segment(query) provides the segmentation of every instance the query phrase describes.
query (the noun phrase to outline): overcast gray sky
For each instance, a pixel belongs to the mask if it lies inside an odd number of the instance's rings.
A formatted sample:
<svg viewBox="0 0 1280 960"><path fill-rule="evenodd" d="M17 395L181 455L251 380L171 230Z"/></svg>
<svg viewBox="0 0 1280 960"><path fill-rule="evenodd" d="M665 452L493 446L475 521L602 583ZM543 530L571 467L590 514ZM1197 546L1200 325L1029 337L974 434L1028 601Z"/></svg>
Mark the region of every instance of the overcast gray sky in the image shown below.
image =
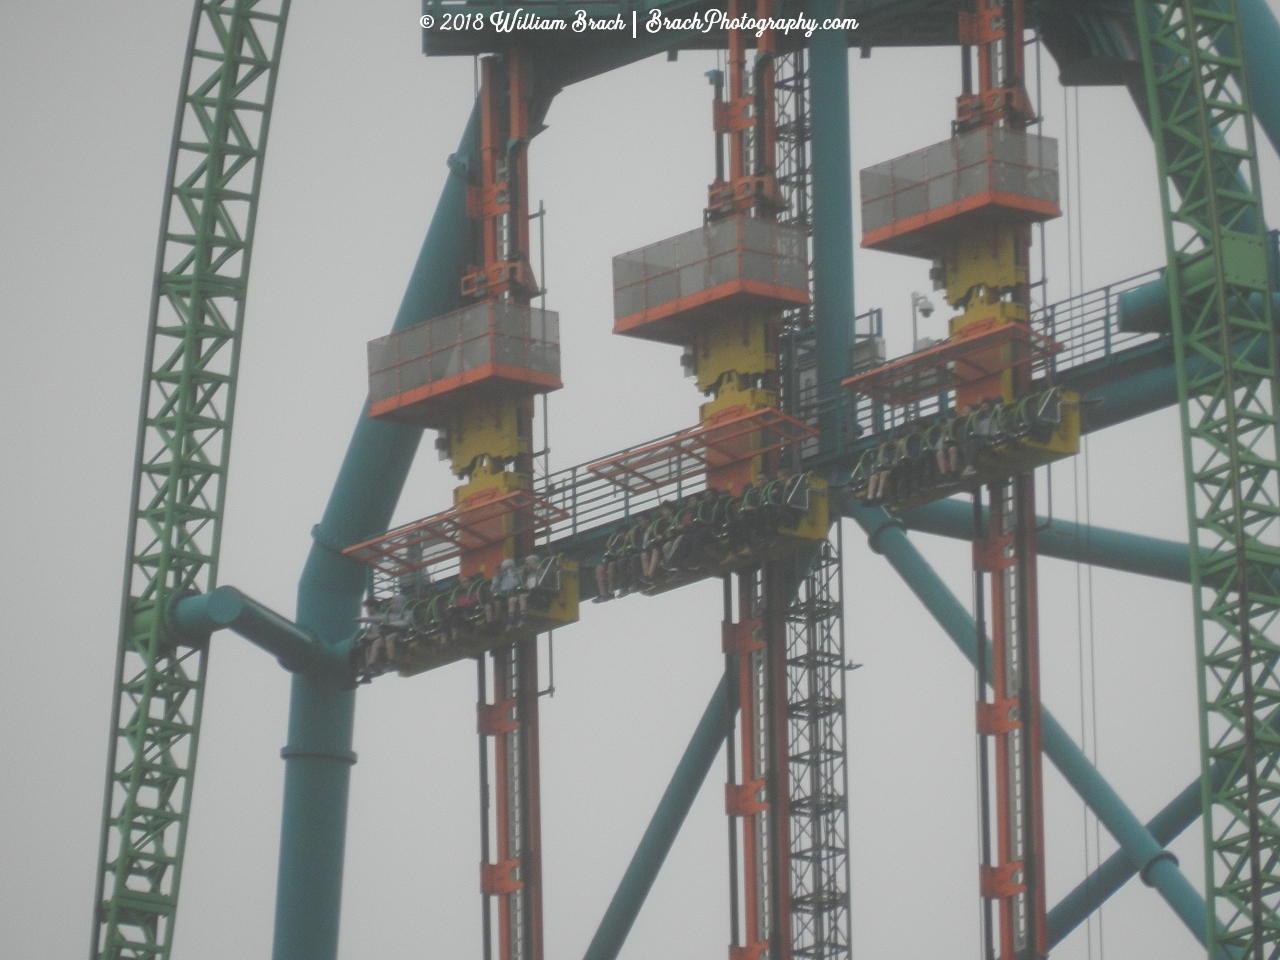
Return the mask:
<svg viewBox="0 0 1280 960"><path fill-rule="evenodd" d="M0 503L4 670L0 672L0 863L0 957L83 957L89 933L132 457L157 224L190 4L176 1L25 3L0 3L0 325L0 432L5 494ZM291 616L297 577L366 390L364 343L389 328L471 103L472 62L423 58L414 1L367 4L296 2L289 24L254 254L220 578ZM565 389L551 398L552 466L567 466L693 423L699 399L673 348L611 336L610 257L697 226L712 173L707 53L654 59L563 92L530 154L530 197L547 203L548 307L561 311ZM845 527L848 654L865 665L848 682L855 952L860 956L976 957L978 916L972 671L856 529ZM583 951L721 670L718 588L704 584L658 598L584 607L581 624L556 637L556 697L542 701L547 956L570 959ZM478 955L479 914L473 670L463 663L413 680L387 679L359 693L341 956L389 959ZM1189 590L1098 570L1093 576L1048 559L1041 566L1045 701L1076 739L1096 697L1100 769L1144 821L1198 773ZM215 637L175 951L177 960L269 955L288 681L273 660L232 635ZM1078 142L1047 56L1043 97L1047 131L1080 157L1083 188L1071 201L1083 230L1084 261L1069 273L1085 290L1160 265L1163 251L1152 146L1123 90L1080 89ZM1176 421L1168 411L1089 439L1085 455L1054 470L1053 515L1184 540L1186 535ZM725 827L718 763L623 954L689 960L723 955L727 927ZM959 78L955 51L915 49L851 58L855 168L946 138ZM1107 905L1106 955L1190 960L1203 954L1155 893L1133 882ZM855 259L857 308L884 308L891 356L908 348L911 291L928 289L924 262L860 251ZM1087 824L1079 801L1047 765L1050 904L1083 878ZM427 445L401 501L402 520L440 510L454 485ZM959 544L913 535L963 601L970 599L968 551ZM1068 295L1066 220L1049 225L1050 297ZM1193 885L1203 888L1198 824L1174 846ZM1077 932L1054 955L1075 960L1100 956L1098 927ZM1280 212L1280 163L1260 136L1268 206ZM1092 622L1097 684L1080 681L1080 639Z"/></svg>

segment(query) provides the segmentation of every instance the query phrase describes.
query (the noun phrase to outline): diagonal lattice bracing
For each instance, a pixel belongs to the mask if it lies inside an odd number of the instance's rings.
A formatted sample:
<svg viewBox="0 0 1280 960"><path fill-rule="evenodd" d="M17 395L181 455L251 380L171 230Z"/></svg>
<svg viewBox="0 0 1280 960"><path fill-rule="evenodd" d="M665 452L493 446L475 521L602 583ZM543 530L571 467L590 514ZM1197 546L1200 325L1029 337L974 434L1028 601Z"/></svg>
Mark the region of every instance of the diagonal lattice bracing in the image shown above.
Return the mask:
<svg viewBox="0 0 1280 960"><path fill-rule="evenodd" d="M153 295L137 453L95 907L91 957L148 960L170 956L198 737L207 653L203 646L181 646L167 638L165 608L174 595L215 588L237 367L257 199L288 0L202 0L195 5L170 165Z"/></svg>
<svg viewBox="0 0 1280 960"><path fill-rule="evenodd" d="M1209 953L1270 960L1280 956L1280 783L1272 760L1280 743L1274 724L1280 703L1275 620L1280 607L1276 576L1280 573L1280 468L1277 423L1277 365L1255 146L1234 0L1188 0L1171 3L1137 0L1136 6L1161 183L1191 536L1192 580L1199 675L1203 815L1205 828Z"/></svg>

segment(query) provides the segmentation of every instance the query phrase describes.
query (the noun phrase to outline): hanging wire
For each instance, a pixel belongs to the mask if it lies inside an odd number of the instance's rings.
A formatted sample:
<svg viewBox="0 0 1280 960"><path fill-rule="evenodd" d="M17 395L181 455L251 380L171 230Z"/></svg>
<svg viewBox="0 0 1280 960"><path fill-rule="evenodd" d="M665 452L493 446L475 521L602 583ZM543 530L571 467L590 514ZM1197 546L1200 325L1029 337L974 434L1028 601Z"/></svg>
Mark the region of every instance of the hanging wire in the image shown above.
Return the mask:
<svg viewBox="0 0 1280 960"><path fill-rule="evenodd" d="M1080 118L1079 87L1072 90L1075 107L1075 128L1074 135L1076 187L1075 194L1075 207L1077 255L1077 272L1080 292L1084 293L1085 287L1084 252L1083 199ZM1086 470L1086 488L1088 480Z"/></svg>
<svg viewBox="0 0 1280 960"><path fill-rule="evenodd" d="M1089 640L1090 689L1092 732L1092 762L1096 768L1100 760L1099 746L1097 692L1096 647L1096 626L1094 596L1093 567L1090 563L1087 572ZM1089 554L1092 554L1092 532L1090 454L1089 439L1086 435L1084 442L1085 506ZM1099 953L1100 960L1105 959L1103 904L1097 909ZM1100 818L1094 815L1094 851L1095 863L1101 863L1101 835Z"/></svg>
<svg viewBox="0 0 1280 960"><path fill-rule="evenodd" d="M1068 299L1075 295L1075 280L1074 257L1075 251L1073 221L1072 159L1071 147L1072 143L1070 119L1070 106L1068 90L1063 87L1063 101L1064 147L1063 154L1065 169L1064 173L1067 240L1067 261Z"/></svg>
<svg viewBox="0 0 1280 960"><path fill-rule="evenodd" d="M1088 742L1086 730L1086 699L1083 585L1082 580L1082 563L1078 558L1075 568L1078 680L1078 687L1080 718L1080 742L1083 750ZM1081 805L1083 837L1084 873L1087 882L1092 874L1088 804L1082 798ZM1078 534L1080 527L1080 493L1079 456L1072 459L1073 473L1073 516ZM1093 913L1085 917L1087 960L1093 959Z"/></svg>
<svg viewBox="0 0 1280 960"><path fill-rule="evenodd" d="M1034 123L1042 134L1044 125L1041 50L1042 44L1040 31L1037 27L1033 37L1035 53L1035 63L1036 115ZM1031 289L1039 288L1041 309L1046 308L1049 302L1048 289L1047 252L1045 242L1045 221L1037 222L1040 259L1040 271L1037 283L1031 285ZM1054 513L1053 480L1053 462L1046 465L1046 491L1048 507L1047 521L1041 529L1052 528ZM1053 382L1051 366L1046 372L1051 386Z"/></svg>
<svg viewBox="0 0 1280 960"><path fill-rule="evenodd" d="M1098 691L1097 679L1095 594L1092 563L1076 562L1077 650L1081 747L1095 767L1099 764ZM1067 224L1068 297L1073 298L1084 291L1085 283L1084 251L1082 146L1079 89L1063 89L1065 211ZM1084 868L1087 879L1101 862L1101 821L1082 800L1082 821L1084 836ZM1092 555L1092 503L1088 436L1083 441L1083 516L1084 532L1083 553L1086 560ZM1094 958L1095 922L1098 959L1105 960L1103 905L1086 918L1087 957ZM1073 458L1073 508L1078 531L1081 524L1081 483L1079 458Z"/></svg>
<svg viewBox="0 0 1280 960"><path fill-rule="evenodd" d="M1036 81L1036 118L1035 123L1042 133L1044 124L1041 54L1042 42L1040 30L1037 29L1034 36ZM1047 306L1050 301L1048 293L1047 251L1045 243L1045 223L1042 219L1037 225L1040 251L1040 284L1041 306Z"/></svg>
<svg viewBox="0 0 1280 960"><path fill-rule="evenodd" d="M1075 263L1073 277L1079 293L1085 290L1084 237L1084 201L1080 98L1078 87L1071 91L1074 116L1066 117L1071 136L1068 153L1074 152L1072 168L1074 179L1074 189L1068 204L1069 230L1074 216L1074 250L1069 252L1069 262L1073 252ZM1091 731L1090 743L1081 742L1082 750L1091 747L1091 761L1096 768L1099 763L1099 744L1097 690L1095 595L1093 564L1088 564L1085 576L1087 599L1088 645L1088 701ZM1092 554L1092 508L1089 439L1086 435L1083 445L1084 473L1084 496L1087 554ZM1093 815L1093 861L1096 867L1101 861L1101 819ZM1097 910L1098 956L1105 959L1104 917L1103 904Z"/></svg>

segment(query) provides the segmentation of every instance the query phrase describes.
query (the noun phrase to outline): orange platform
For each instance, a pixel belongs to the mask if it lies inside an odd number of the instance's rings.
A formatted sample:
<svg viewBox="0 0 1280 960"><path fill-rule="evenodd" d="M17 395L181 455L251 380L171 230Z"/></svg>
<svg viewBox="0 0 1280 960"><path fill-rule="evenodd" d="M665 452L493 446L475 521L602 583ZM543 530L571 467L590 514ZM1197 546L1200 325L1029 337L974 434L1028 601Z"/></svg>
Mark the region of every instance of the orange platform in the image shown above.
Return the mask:
<svg viewBox="0 0 1280 960"><path fill-rule="evenodd" d="M452 413L498 399L516 399L560 389L563 385L559 376L504 364L488 363L443 379L404 390L380 401L369 400L369 417L413 426L441 429L447 427Z"/></svg>

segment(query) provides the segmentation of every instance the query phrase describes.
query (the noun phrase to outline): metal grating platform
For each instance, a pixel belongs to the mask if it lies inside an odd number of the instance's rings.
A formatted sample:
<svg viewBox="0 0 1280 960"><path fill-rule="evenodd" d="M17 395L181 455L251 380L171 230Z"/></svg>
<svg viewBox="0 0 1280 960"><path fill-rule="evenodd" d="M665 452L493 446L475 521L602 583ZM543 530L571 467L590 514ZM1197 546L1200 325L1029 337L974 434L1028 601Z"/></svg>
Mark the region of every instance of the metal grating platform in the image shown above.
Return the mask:
<svg viewBox="0 0 1280 960"><path fill-rule="evenodd" d="M549 526L567 518L566 512L527 492L516 491L479 504L457 508L396 528L378 537L347 548L343 554L388 576L399 577L419 569L454 558L465 552L485 547L520 533Z"/></svg>
<svg viewBox="0 0 1280 960"><path fill-rule="evenodd" d="M664 439L588 465L586 470L632 493L641 493L683 480L693 475L728 466L760 454L777 450L816 436L815 429L772 408L733 414Z"/></svg>
<svg viewBox="0 0 1280 960"><path fill-rule="evenodd" d="M843 381L845 386L876 401L890 405L901 405L988 377L1020 364L1039 362L1060 351L1062 347L1052 339L1021 324L1007 323L976 335L944 342L928 349L914 353Z"/></svg>

